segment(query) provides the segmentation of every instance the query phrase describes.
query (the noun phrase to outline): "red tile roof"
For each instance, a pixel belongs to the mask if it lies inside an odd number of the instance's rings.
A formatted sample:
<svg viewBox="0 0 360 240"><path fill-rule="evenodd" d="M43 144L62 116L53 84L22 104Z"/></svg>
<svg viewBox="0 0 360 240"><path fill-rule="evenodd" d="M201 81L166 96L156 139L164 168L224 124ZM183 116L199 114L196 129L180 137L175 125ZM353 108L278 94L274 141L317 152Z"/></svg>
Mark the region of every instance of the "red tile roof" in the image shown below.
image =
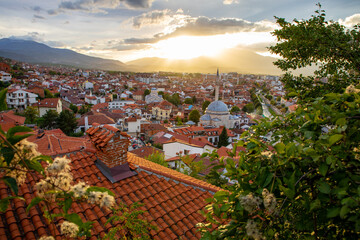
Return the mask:
<svg viewBox="0 0 360 240"><path fill-rule="evenodd" d="M46 98L42 100L38 103L39 108L40 107L53 108L56 108L58 103L58 101L62 101L58 98Z"/></svg>
<svg viewBox="0 0 360 240"><path fill-rule="evenodd" d="M134 150L130 151L132 153L142 158L146 158L150 155L156 153L160 153L164 154L164 151L153 147L151 146L143 146L145 147L138 148Z"/></svg>
<svg viewBox="0 0 360 240"><path fill-rule="evenodd" d="M146 211L142 216L158 228L150 232L152 239L200 239L200 233L196 231L196 223L206 220L198 211L206 206L205 199L211 197L212 193L206 190L216 191L218 188L193 178L138 157L128 152L128 161L139 166L136 170L138 174L115 183L110 182L95 165L96 155L84 152L70 155L72 167L71 171L75 182L84 181L90 185L106 187L115 193L117 202L122 202L128 205L138 201L144 203L142 209ZM8 209L0 215L0 239L38 239L44 235L51 235L51 229L55 231L55 239L63 239L59 232L58 228L48 224L40 207L32 207L28 214L25 209L35 195L32 187L39 177L34 181L29 174L27 182L20 187L19 194L24 196L25 201L13 199ZM92 230L93 240L101 237L106 233L110 226L105 224L111 213L107 210L94 205L90 205L86 203L73 203L72 210L80 215L83 221L88 220L94 221L94 226ZM0 181L0 198L9 197L8 187ZM55 220L56 227L62 220Z"/></svg>
<svg viewBox="0 0 360 240"><path fill-rule="evenodd" d="M59 129L55 129L53 130L40 130L33 135L28 138L28 141L36 143L38 146L38 151L45 155L53 156L66 153L77 151L84 149L90 152L95 152L96 150L88 138L82 137L81 138L77 137L70 137L65 134Z"/></svg>
<svg viewBox="0 0 360 240"><path fill-rule="evenodd" d="M13 127L24 124L26 118L21 116L15 115L13 111L12 110L10 111L0 113L0 125L3 131L7 132L11 127Z"/></svg>

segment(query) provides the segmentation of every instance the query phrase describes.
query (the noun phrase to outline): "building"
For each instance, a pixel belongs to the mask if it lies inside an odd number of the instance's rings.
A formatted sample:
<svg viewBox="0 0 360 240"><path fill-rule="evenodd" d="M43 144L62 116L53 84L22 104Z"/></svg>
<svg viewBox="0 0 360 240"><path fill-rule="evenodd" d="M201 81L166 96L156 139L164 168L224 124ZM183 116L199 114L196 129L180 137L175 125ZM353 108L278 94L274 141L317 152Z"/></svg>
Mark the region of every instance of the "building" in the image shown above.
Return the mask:
<svg viewBox="0 0 360 240"><path fill-rule="evenodd" d="M164 100L152 108L152 118L158 120L166 120L170 119L173 106L171 103L165 100Z"/></svg>
<svg viewBox="0 0 360 240"><path fill-rule="evenodd" d="M8 107L9 108L13 108L23 110L32 105L36 103L37 103L37 95L30 92L26 90L20 89L9 89L6 95L6 99Z"/></svg>
<svg viewBox="0 0 360 240"><path fill-rule="evenodd" d="M224 126L227 128L239 128L244 121L244 119L240 117L233 115L231 115L226 104L221 101L213 101L207 108L204 115L200 117L200 124L204 126L215 126L217 127Z"/></svg>
<svg viewBox="0 0 360 240"><path fill-rule="evenodd" d="M121 202L129 206L136 202L144 203L141 209L145 211L142 217L158 228L150 231L150 238L155 240L200 239L201 236L197 229L195 224L206 221L199 211L204 209L207 204L205 199L212 197L220 188L149 161L127 152L128 136L117 129L107 126L101 127L95 125L87 131L92 143L96 147L96 152L83 150L69 154L71 161L71 172L74 178L74 182L83 181L92 186L105 187L113 192L117 203ZM19 188L19 195L25 199L11 199L8 209L0 214L2 220L0 226L0 239L8 240L13 239L38 239L43 236L54 234L54 239L64 239L56 226L64 220L58 218L54 219L54 224L48 224L44 217L44 213L42 207L32 207L27 213L26 208L36 195L32 190L36 182L43 177L39 173L29 177ZM93 221L92 239L100 239L112 226L105 223L112 213L108 210L97 205L88 204L83 202L74 202L71 211L78 214L85 221ZM9 187L1 180L0 185L0 198L3 199L9 196ZM56 208L52 208L56 213Z"/></svg>
<svg viewBox="0 0 360 240"><path fill-rule="evenodd" d="M126 105L133 104L136 102L132 100L121 100L119 101L112 101L108 103L108 108L111 109L120 109Z"/></svg>
<svg viewBox="0 0 360 240"><path fill-rule="evenodd" d="M56 111L59 115L62 111L62 102L60 98L46 98L42 100L38 103L39 112L39 116L41 117L46 114L47 111L52 110Z"/></svg>
<svg viewBox="0 0 360 240"><path fill-rule="evenodd" d="M4 72L5 71L0 71L0 81L3 82L10 82L12 78L10 73Z"/></svg>

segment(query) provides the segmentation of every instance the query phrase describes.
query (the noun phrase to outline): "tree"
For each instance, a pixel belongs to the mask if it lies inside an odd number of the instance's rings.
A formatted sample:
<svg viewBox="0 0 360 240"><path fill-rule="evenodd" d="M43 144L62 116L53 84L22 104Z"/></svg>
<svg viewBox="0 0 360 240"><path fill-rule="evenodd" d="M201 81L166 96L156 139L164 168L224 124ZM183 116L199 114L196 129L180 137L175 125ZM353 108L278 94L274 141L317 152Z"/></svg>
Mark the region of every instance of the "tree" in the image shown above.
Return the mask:
<svg viewBox="0 0 360 240"><path fill-rule="evenodd" d="M79 111L78 111L81 115L86 113L90 111L91 109L91 105L82 105Z"/></svg>
<svg viewBox="0 0 360 240"><path fill-rule="evenodd" d="M7 90L6 88L0 91L0 111L2 111L7 110L7 106L6 99Z"/></svg>
<svg viewBox="0 0 360 240"><path fill-rule="evenodd" d="M144 97L150 94L151 92L151 90L147 89L146 89L143 94Z"/></svg>
<svg viewBox="0 0 360 240"><path fill-rule="evenodd" d="M247 104L243 107L242 111L249 113L250 113L254 112L255 108L253 103L249 103Z"/></svg>
<svg viewBox="0 0 360 240"><path fill-rule="evenodd" d="M189 120L190 120L196 123L197 124L200 120L200 112L196 109L195 109L191 111L189 115Z"/></svg>
<svg viewBox="0 0 360 240"><path fill-rule="evenodd" d="M57 124L60 129L67 135L68 135L72 134L77 127L77 121L74 114L68 110L67 109L63 111L62 111L59 116L57 120Z"/></svg>
<svg viewBox="0 0 360 240"><path fill-rule="evenodd" d="M197 99L195 95L192 97L192 102L193 104L197 103Z"/></svg>
<svg viewBox="0 0 360 240"><path fill-rule="evenodd" d="M76 105L72 104L71 103L69 107L73 112L75 115L78 111L78 107Z"/></svg>
<svg viewBox="0 0 360 240"><path fill-rule="evenodd" d="M192 98L186 98L184 101L185 104L193 104Z"/></svg>
<svg viewBox="0 0 360 240"><path fill-rule="evenodd" d="M168 167L168 163L165 160L164 154L161 153L157 151L154 151L153 153L146 158L148 160L154 162L163 166Z"/></svg>
<svg viewBox="0 0 360 240"><path fill-rule="evenodd" d="M229 145L229 138L228 136L226 127L225 126L222 130L222 131L219 137L218 147L225 146Z"/></svg>
<svg viewBox="0 0 360 240"><path fill-rule="evenodd" d="M203 102L202 107L202 111L204 112L208 106L209 106L211 102L207 100Z"/></svg>
<svg viewBox="0 0 360 240"><path fill-rule="evenodd" d="M48 110L42 117L39 124L39 127L45 129L53 129L58 128L57 123L57 122L59 115L56 111L52 110Z"/></svg>
<svg viewBox="0 0 360 240"><path fill-rule="evenodd" d="M44 90L45 98L54 98L54 95L49 91L51 90L45 89Z"/></svg>
<svg viewBox="0 0 360 240"><path fill-rule="evenodd" d="M227 169L226 177L237 183L227 187L229 191L221 191L215 194L211 203L207 208L212 210L205 214L211 225L216 223L219 227L211 233L206 224L201 224L203 238L214 239L242 239L246 238L263 239L273 239L278 237L285 239L358 239L360 235L360 200L359 189L360 169L359 158L360 125L358 107L360 103L360 89L358 77L359 67L353 56L359 54L359 49L353 47L352 36L359 36L359 28L348 30L337 23L324 21L324 13L320 8L311 19L287 23L284 19L278 18L279 29L273 33L278 37L279 43L273 47L283 58L276 64L283 69L305 67L317 61L322 63L318 72L308 78L301 77L292 79L287 74L283 79L286 87L296 95L301 103L294 113L275 118L272 122L264 119L249 132L244 133L238 144L247 150L239 153L237 166L231 158L221 165ZM328 74L329 83L312 81L325 72ZM263 142L263 136L272 133L269 142ZM357 81L357 86L351 85Z"/></svg>
<svg viewBox="0 0 360 240"><path fill-rule="evenodd" d="M26 118L25 122L28 123L35 123L36 120L39 114L38 109L37 107L33 106L28 106L24 111L24 115Z"/></svg>
<svg viewBox="0 0 360 240"><path fill-rule="evenodd" d="M241 111L239 107L235 105L235 106L232 107L230 111L230 113L236 113Z"/></svg>
<svg viewBox="0 0 360 240"><path fill-rule="evenodd" d="M282 80L290 91L289 93L294 94L301 100L308 97L313 97L333 92L339 93L350 84L357 83L357 78L355 75L359 72L360 66L360 40L359 25L347 30L345 26L341 25L337 22L325 20L325 12L318 3L319 9L311 19L299 21L295 19L293 23L285 21L285 18L277 18L277 22L281 28L272 32L277 38L279 43L269 48L272 53L278 54L284 59L280 59L274 63L284 71L293 70L313 65L320 67L313 76L306 77L302 76L293 76L291 72L287 72Z"/></svg>

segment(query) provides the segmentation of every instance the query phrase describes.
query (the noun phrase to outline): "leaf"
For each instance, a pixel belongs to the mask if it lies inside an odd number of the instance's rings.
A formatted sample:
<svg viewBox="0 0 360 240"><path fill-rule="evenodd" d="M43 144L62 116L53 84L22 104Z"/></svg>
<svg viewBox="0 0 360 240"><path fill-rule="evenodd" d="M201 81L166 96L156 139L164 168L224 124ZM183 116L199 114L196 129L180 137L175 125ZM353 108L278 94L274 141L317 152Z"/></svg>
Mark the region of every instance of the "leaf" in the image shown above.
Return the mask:
<svg viewBox="0 0 360 240"><path fill-rule="evenodd" d="M322 176L326 176L326 174L328 170L328 166L327 165L323 163L323 164L320 165L319 170L319 171Z"/></svg>
<svg viewBox="0 0 360 240"><path fill-rule="evenodd" d="M33 198L28 206L27 205L26 212L28 213L30 209L34 206L38 204L42 201L43 201L43 198L38 197L34 197L36 198Z"/></svg>
<svg viewBox="0 0 360 240"><path fill-rule="evenodd" d="M278 143L273 147L276 149L277 153L281 154L285 153L285 144L281 142L279 143Z"/></svg>
<svg viewBox="0 0 360 240"><path fill-rule="evenodd" d="M269 173L267 176L265 181L263 185L263 188L267 187L273 178L273 173Z"/></svg>
<svg viewBox="0 0 360 240"><path fill-rule="evenodd" d="M311 201L310 207L310 211L312 211L320 208L321 207L321 203L319 199L314 200L312 203Z"/></svg>
<svg viewBox="0 0 360 240"><path fill-rule="evenodd" d="M39 155L41 156L38 156L32 159L32 161L45 161L51 163L53 162L52 158L49 156L43 155Z"/></svg>
<svg viewBox="0 0 360 240"><path fill-rule="evenodd" d="M116 195L110 190L104 187L100 187L92 186L86 189L88 190L85 192L107 192L109 195L114 196Z"/></svg>
<svg viewBox="0 0 360 240"><path fill-rule="evenodd" d="M24 139L28 137L34 135L32 134L26 134L22 135L19 135L7 137L9 138L7 140L13 145L14 145Z"/></svg>
<svg viewBox="0 0 360 240"><path fill-rule="evenodd" d="M32 132L32 129L28 127L22 126L16 126L11 128L10 128L7 133L6 136L9 137L13 136L16 134L14 133L25 132Z"/></svg>
<svg viewBox="0 0 360 240"><path fill-rule="evenodd" d="M295 191L291 189L285 187L281 185L279 185L280 190L283 192L284 192L284 193L288 198L293 199L295 195Z"/></svg>
<svg viewBox="0 0 360 240"><path fill-rule="evenodd" d="M330 218L332 218L338 216L340 212L340 208L331 208L333 209L329 209L327 213L327 217Z"/></svg>
<svg viewBox="0 0 360 240"><path fill-rule="evenodd" d="M344 219L346 216L350 211L349 207L346 205L342 206L342 207L340 211L340 218Z"/></svg>
<svg viewBox="0 0 360 240"><path fill-rule="evenodd" d="M345 118L341 118L336 121L336 125L342 126L346 125L346 119Z"/></svg>
<svg viewBox="0 0 360 240"><path fill-rule="evenodd" d="M69 221L73 223L74 223L80 227L80 225L81 227L83 223L82 220L78 214L74 213L70 214L65 215L65 218Z"/></svg>
<svg viewBox="0 0 360 240"><path fill-rule="evenodd" d="M29 168L34 170L40 173L43 173L44 171L44 169L41 164L37 161L26 161L27 164Z"/></svg>
<svg viewBox="0 0 360 240"><path fill-rule="evenodd" d="M296 145L294 144L296 143L291 143L287 145L286 148L286 155L290 157L291 156L295 156L297 149Z"/></svg>
<svg viewBox="0 0 360 240"><path fill-rule="evenodd" d="M214 199L218 200L216 201L221 201L227 197L228 195L228 193L224 191L219 191L214 194Z"/></svg>
<svg viewBox="0 0 360 240"><path fill-rule="evenodd" d="M71 197L69 197L65 199L63 209L65 213L68 213L68 209L69 210L71 206L73 201Z"/></svg>
<svg viewBox="0 0 360 240"><path fill-rule="evenodd" d="M318 187L318 188L321 193L328 194L331 192L331 189L328 183L324 182L321 182L319 186Z"/></svg>
<svg viewBox="0 0 360 240"><path fill-rule="evenodd" d="M1 199L0 202L0 212L2 212L6 211L10 203L10 202L8 198L3 198L5 199Z"/></svg>
<svg viewBox="0 0 360 240"><path fill-rule="evenodd" d="M343 138L343 135L341 134L337 134L330 136L329 140L328 138L329 146L331 146Z"/></svg>
<svg viewBox="0 0 360 240"><path fill-rule="evenodd" d="M11 177L6 176L2 178L6 185L8 185L11 189L17 196L18 193L18 187L17 183L15 179Z"/></svg>

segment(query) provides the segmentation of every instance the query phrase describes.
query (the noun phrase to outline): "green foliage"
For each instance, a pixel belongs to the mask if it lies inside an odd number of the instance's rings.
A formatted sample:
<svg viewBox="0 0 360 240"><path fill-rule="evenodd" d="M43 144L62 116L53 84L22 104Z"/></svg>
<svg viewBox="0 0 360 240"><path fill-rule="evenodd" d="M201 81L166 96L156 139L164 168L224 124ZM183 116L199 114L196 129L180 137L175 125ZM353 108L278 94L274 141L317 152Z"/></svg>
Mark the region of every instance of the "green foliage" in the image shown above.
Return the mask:
<svg viewBox="0 0 360 240"><path fill-rule="evenodd" d="M316 82L298 81L300 77L292 82L285 76L284 81L291 91L295 91L301 102L296 111L283 117L277 116L271 122L265 119L261 120L250 132L246 132L241 136L242 140L238 144L247 150L239 153L237 165L228 160L225 165L226 171L225 176L236 183L228 187L228 192L223 191L216 193L204 213L209 222L199 225L204 239L245 239L249 238L284 239L358 239L360 235L360 186L360 152L359 148L360 136L359 108L360 104L359 90L351 86L344 91L345 87L359 80L350 76L358 70L357 60L352 57L358 55L359 49L350 36L358 36L358 28L347 31L337 23L325 23L323 10L319 10L310 20L297 21L293 24L287 22L283 19L278 19L281 28L273 33L280 42L270 49L284 57L276 64L285 70L299 68L318 61L322 63L316 75L307 79L313 79L326 72L330 81L326 84ZM262 137L271 133L270 142L264 142ZM214 231L209 232L213 223L218 226ZM268 196L272 199L272 206L269 205ZM269 145L273 146L275 150L269 151Z"/></svg>
<svg viewBox="0 0 360 240"><path fill-rule="evenodd" d="M170 96L168 93L165 93L163 96L163 98L171 103L176 106L180 105L181 103L180 97L178 93L174 93L174 94Z"/></svg>
<svg viewBox="0 0 360 240"><path fill-rule="evenodd" d="M184 101L185 104L193 104L193 102L192 98L186 98Z"/></svg>
<svg viewBox="0 0 360 240"><path fill-rule="evenodd" d="M144 97L150 94L151 92L151 90L147 89L146 89L143 94Z"/></svg>
<svg viewBox="0 0 360 240"><path fill-rule="evenodd" d="M255 108L253 103L252 102L247 104L243 107L242 111L249 113L250 113L254 112Z"/></svg>
<svg viewBox="0 0 360 240"><path fill-rule="evenodd" d="M230 111L230 113L236 113L241 111L239 107L235 105L235 106L232 107Z"/></svg>
<svg viewBox="0 0 360 240"><path fill-rule="evenodd" d="M39 120L39 127L43 129L54 129L58 128L57 121L58 121L59 115L55 110L48 110Z"/></svg>
<svg viewBox="0 0 360 240"><path fill-rule="evenodd" d="M45 98L54 98L54 95L49 91L51 90L45 89L44 90Z"/></svg>
<svg viewBox="0 0 360 240"><path fill-rule="evenodd" d="M207 100L203 102L205 103L202 104L202 111L204 112L208 106L209 106L211 102Z"/></svg>
<svg viewBox="0 0 360 240"><path fill-rule="evenodd" d="M153 153L146 158L148 160L154 162L163 166L168 167L168 164L165 160L164 154L160 153L161 152L154 151Z"/></svg>
<svg viewBox="0 0 360 240"><path fill-rule="evenodd" d="M196 109L195 109L191 111L189 115L189 120L190 120L196 123L197 124L200 120L200 112Z"/></svg>
<svg viewBox="0 0 360 240"><path fill-rule="evenodd" d="M185 165L180 164L177 168L176 170L192 177L200 179L204 179L199 174L207 168L204 164L204 162L202 158L200 161L195 161L188 155L183 155L185 156L181 156L181 160Z"/></svg>
<svg viewBox="0 0 360 240"><path fill-rule="evenodd" d="M71 103L69 107L73 112L75 115L78 111L78 107L76 105L72 104Z"/></svg>
<svg viewBox="0 0 360 240"><path fill-rule="evenodd" d="M192 97L192 103L195 104L197 103L197 99L195 95Z"/></svg>
<svg viewBox="0 0 360 240"><path fill-rule="evenodd" d="M25 122L28 123L35 123L37 118L38 118L39 115L38 108L34 106L28 106L24 111L23 115L27 118L26 119Z"/></svg>
<svg viewBox="0 0 360 240"><path fill-rule="evenodd" d="M279 43L269 48L272 53L279 54L282 58L275 62L278 67L285 71L293 70L316 65L318 68L314 76L307 77L303 76L294 77L289 71L283 79L285 87L295 93L300 100L310 97L314 97L333 92L339 93L350 84L358 82L355 76L360 71L360 44L359 40L360 35L358 26L348 29L337 22L325 20L325 12L318 3L319 8L314 16L308 20L295 20L289 23L282 18L276 18L280 28L272 33L277 37ZM327 80L323 80L326 76Z"/></svg>
<svg viewBox="0 0 360 240"><path fill-rule="evenodd" d="M6 96L7 92L7 88L6 88L0 91L0 111L8 110L7 109Z"/></svg>
<svg viewBox="0 0 360 240"><path fill-rule="evenodd" d="M87 113L87 112L91 111L91 105L82 105L79 111L77 112L82 115L83 114Z"/></svg>
<svg viewBox="0 0 360 240"><path fill-rule="evenodd" d="M62 111L57 119L57 123L58 127L66 134L69 135L74 132L74 131L77 127L77 121L73 113L66 109L67 110Z"/></svg>
<svg viewBox="0 0 360 240"><path fill-rule="evenodd" d="M136 202L129 207L121 202L118 208L114 211L114 215L109 218L106 223L111 223L115 224L119 222L122 223L115 227L111 228L109 232L102 238L103 240L108 239L121 239L125 240L127 239L142 240L151 239L150 234L150 230L156 230L157 228L142 218L142 215L146 212L142 210L138 210L144 205Z"/></svg>
<svg viewBox="0 0 360 240"><path fill-rule="evenodd" d="M228 136L226 127L224 127L219 137L218 147L225 146L229 145L229 138Z"/></svg>

